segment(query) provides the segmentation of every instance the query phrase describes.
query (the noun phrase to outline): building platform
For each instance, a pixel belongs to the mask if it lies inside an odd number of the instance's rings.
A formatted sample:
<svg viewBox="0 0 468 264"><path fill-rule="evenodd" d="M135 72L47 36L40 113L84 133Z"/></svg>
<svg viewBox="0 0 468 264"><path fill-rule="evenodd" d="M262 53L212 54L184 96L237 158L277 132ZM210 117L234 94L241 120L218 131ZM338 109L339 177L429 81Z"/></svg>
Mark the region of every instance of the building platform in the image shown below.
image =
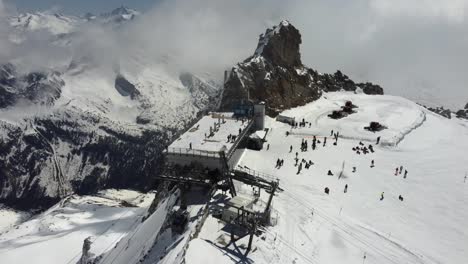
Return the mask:
<svg viewBox="0 0 468 264"><path fill-rule="evenodd" d="M241 119L234 117L234 113L212 113L203 117L195 124L177 139L167 148L166 153L169 161L181 165L188 165L192 162L198 162L210 168L220 168L220 152L224 152L224 155L229 159L239 143L248 133L253 124L253 120L245 118Z"/></svg>

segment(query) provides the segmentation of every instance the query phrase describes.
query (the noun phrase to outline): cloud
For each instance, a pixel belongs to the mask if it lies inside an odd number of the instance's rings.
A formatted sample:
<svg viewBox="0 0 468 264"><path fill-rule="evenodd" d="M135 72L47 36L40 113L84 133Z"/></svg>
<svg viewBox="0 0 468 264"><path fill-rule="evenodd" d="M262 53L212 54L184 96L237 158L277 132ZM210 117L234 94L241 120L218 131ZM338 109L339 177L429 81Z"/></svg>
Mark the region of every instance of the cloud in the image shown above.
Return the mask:
<svg viewBox="0 0 468 264"><path fill-rule="evenodd" d="M459 108L468 101L468 77L465 73L468 68L468 27L467 14L468 0L351 0L347 1L337 0L259 0L255 1L245 0L230 1L226 0L166 0L157 2L151 10L144 10L144 15L134 22L118 28L86 25L77 32L72 45L64 48L51 47L49 37L44 33L28 36L29 42L18 48L13 48L0 39L0 60L7 55L22 59L29 65L44 64L49 65L65 63L73 58L86 57L90 58L103 69L116 71L136 56L148 61L169 61L168 68L172 71L211 72L222 78L222 71L251 55L255 50L259 35L267 28L279 23L283 19L288 19L301 31L303 39L302 50L304 64L323 72L333 72L340 69L358 81L371 81L381 84L389 94L402 95L420 102ZM9 31L2 25L0 29L0 36ZM0 16L4 13L0 0ZM140 71L137 66L128 71Z"/></svg>

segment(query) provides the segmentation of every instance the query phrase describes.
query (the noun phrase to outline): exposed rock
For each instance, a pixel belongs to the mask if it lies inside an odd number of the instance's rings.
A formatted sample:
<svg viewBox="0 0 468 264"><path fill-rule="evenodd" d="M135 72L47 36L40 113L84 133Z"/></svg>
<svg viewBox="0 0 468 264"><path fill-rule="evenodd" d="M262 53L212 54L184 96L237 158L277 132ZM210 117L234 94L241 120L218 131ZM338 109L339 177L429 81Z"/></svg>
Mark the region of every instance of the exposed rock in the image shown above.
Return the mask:
<svg viewBox="0 0 468 264"><path fill-rule="evenodd" d="M467 119L468 117L468 111L466 110L458 110L456 114L458 118L463 118Z"/></svg>
<svg viewBox="0 0 468 264"><path fill-rule="evenodd" d="M299 31L287 21L282 21L278 26L271 29L267 29L265 33L261 35L257 48L255 52L255 56L262 56L274 65L280 65L290 67L302 67L302 64L299 49L302 41Z"/></svg>
<svg viewBox="0 0 468 264"><path fill-rule="evenodd" d="M321 92L318 87L314 82L311 74L308 69L303 66L300 59L299 46L301 42L301 36L298 30L288 22L284 21L272 29L267 30L265 34L261 35L259 43L254 55L243 62L234 67L225 80L225 88L221 108L227 110L231 109L242 100L259 101L265 101L267 106L266 111L268 115L274 116L281 111L285 109L305 104L309 102L317 99L321 96Z"/></svg>
<svg viewBox="0 0 468 264"><path fill-rule="evenodd" d="M365 127L363 128L372 132L376 132L381 131L384 129L386 129L386 127L379 123L380 122L370 122L370 123L368 127Z"/></svg>
<svg viewBox="0 0 468 264"><path fill-rule="evenodd" d="M361 83L357 85L362 88L364 93L370 95L383 95L384 93L384 92L383 88L378 85L376 85L368 82L366 83Z"/></svg>
<svg viewBox="0 0 468 264"><path fill-rule="evenodd" d="M314 70L306 67L302 64L300 54L301 35L299 31L287 21L283 21L279 25L267 30L260 38L257 48L253 56L238 64L225 76L224 91L221 106L222 110L230 110L243 101L249 101L253 102L264 101L267 106L266 111L268 115L273 116L286 109L302 105L318 99L325 92L330 92L342 90L349 91L354 91L360 86L366 94L383 94L383 90L380 86L369 83L357 84L339 70L334 74L321 74Z"/></svg>
<svg viewBox="0 0 468 264"><path fill-rule="evenodd" d="M450 109L444 109L444 107L435 107L437 108L428 107L424 106L424 107L433 112L442 116L446 118L451 119L451 115L452 113Z"/></svg>
<svg viewBox="0 0 468 264"><path fill-rule="evenodd" d="M134 99L141 94L140 93L133 84L129 82L126 78L121 75L118 75L115 80L115 87L119 93L123 96L130 96L132 100L133 99Z"/></svg>
<svg viewBox="0 0 468 264"><path fill-rule="evenodd" d="M19 77L15 67L11 64L6 64L1 66L0 67L0 108L10 107L20 101L24 101L35 104L44 105L53 105L56 100L61 96L61 89L66 83L60 78L60 73L54 72L45 73L37 72L30 73Z"/></svg>
<svg viewBox="0 0 468 264"><path fill-rule="evenodd" d="M462 109L456 112L456 116L459 118L461 118L468 119L468 102L465 106L465 109Z"/></svg>
<svg viewBox="0 0 468 264"><path fill-rule="evenodd" d="M65 196L72 193L85 194L93 193L104 188L131 188L145 190L155 185L152 176L159 172L162 161L161 153L165 145L169 140L168 133L142 128L136 130L123 127L119 124L90 113L73 112L68 110L64 113L57 113L32 120L26 128L13 126L2 128L7 132L7 136L0 144L0 199L4 202L19 207L47 206Z"/></svg>

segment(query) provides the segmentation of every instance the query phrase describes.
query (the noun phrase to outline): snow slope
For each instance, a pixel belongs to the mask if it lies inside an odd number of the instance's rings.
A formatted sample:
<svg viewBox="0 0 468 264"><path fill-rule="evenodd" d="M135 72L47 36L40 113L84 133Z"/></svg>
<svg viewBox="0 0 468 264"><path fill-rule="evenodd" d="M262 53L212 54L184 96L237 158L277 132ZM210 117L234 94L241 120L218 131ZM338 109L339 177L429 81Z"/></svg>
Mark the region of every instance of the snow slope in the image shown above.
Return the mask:
<svg viewBox="0 0 468 264"><path fill-rule="evenodd" d="M229 239L217 220L208 218L198 238L191 241L185 258L186 263L228 263L235 262L276 263L436 263L466 263L468 256L468 231L466 227L468 195L468 183L463 183L468 161L466 154L468 147L468 123L457 119L449 120L434 114L405 99L389 96L371 96L348 93L328 93L316 102L282 113L312 122L311 127L292 129L288 125L269 119L266 126L270 128L267 139L271 149L259 151L246 150L239 165L277 176L283 189L273 200L275 225L266 228L264 234L255 238L253 251L245 258L241 247L247 244L248 237L237 242L239 249L231 246L226 249L219 245L219 238L224 235ZM337 121L327 119L326 114L343 104L344 100L352 100L359 108L357 113ZM374 145L375 153L357 155L352 149L362 139L366 145L373 144L379 134L387 144ZM362 129L370 121L379 121L388 126L388 130L375 134L366 132ZM314 165L298 174L294 159L297 151L299 159L312 160ZM325 147L320 143L314 152L311 148L312 135L329 138ZM330 129L338 130L342 136L335 147L330 137ZM394 175L395 168L401 166L408 171L408 177L403 179L403 174ZM301 152L299 148L303 138L309 142L309 151ZM284 166L280 169L274 168L277 158L285 159ZM324 193L324 187L330 187L330 196ZM375 160L375 168L370 168L371 160ZM328 169L332 171L335 176L327 176ZM349 185L348 192L344 193L345 184ZM286 137L286 130L295 133ZM398 199L399 194L404 197L404 202ZM379 199L384 191L384 200ZM355 165L357 172L351 172ZM291 144L294 149L289 153Z"/></svg>
<svg viewBox="0 0 468 264"><path fill-rule="evenodd" d="M3 263L31 263L31 256L34 256L34 263L76 263L81 256L84 239L91 236L93 241L91 252L97 256L113 248L118 241L140 223L154 197L154 194L142 194L137 192L125 190L107 190L101 192L96 196L69 196L56 205L45 212L1 234L0 239L0 258Z"/></svg>
<svg viewBox="0 0 468 264"><path fill-rule="evenodd" d="M31 216L31 214L27 212L19 211L6 207L0 204L0 234L16 225L17 225L24 221Z"/></svg>

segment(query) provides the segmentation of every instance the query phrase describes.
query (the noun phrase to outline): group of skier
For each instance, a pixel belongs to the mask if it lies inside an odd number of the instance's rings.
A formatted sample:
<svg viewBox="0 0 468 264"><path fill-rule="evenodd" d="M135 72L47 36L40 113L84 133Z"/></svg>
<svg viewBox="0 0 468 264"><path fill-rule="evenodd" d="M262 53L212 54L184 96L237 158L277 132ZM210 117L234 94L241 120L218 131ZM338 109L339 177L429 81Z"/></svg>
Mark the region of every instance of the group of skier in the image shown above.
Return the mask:
<svg viewBox="0 0 468 264"><path fill-rule="evenodd" d="M356 152L356 154L360 155L362 152L365 155L369 153L374 153L374 149L372 145L370 144L367 146L365 146L365 144L361 142L359 142L359 145L355 147L352 148L352 150Z"/></svg>
<svg viewBox="0 0 468 264"><path fill-rule="evenodd" d="M275 168L280 169L284 164L284 159L279 159L278 157Z"/></svg>
<svg viewBox="0 0 468 264"><path fill-rule="evenodd" d="M403 170L403 166L398 167L400 168L397 167L395 171L395 174L393 175L397 176L402 174ZM406 178L408 173L409 172L405 169L404 175L403 178Z"/></svg>

